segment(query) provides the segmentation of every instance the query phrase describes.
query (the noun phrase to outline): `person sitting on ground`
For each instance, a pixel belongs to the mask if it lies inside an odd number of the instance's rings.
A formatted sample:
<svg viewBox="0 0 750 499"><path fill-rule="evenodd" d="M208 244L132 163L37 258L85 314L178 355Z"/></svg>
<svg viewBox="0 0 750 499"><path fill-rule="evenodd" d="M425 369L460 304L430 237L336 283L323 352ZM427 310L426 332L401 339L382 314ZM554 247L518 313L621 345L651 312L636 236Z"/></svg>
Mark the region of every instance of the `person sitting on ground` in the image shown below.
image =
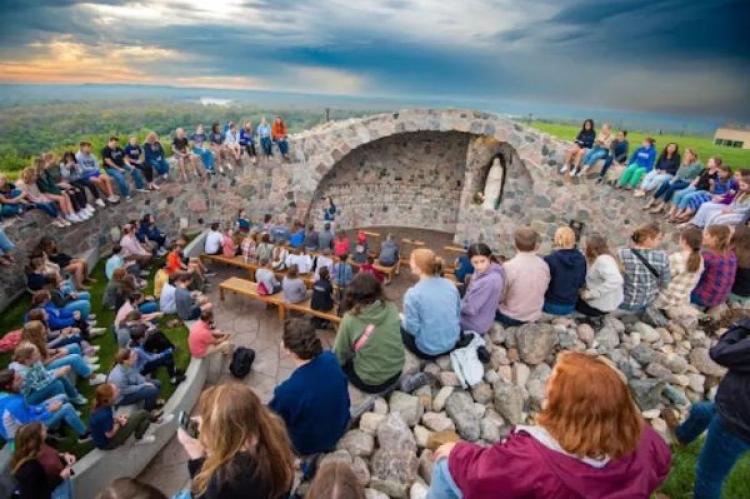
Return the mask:
<svg viewBox="0 0 750 499"><path fill-rule="evenodd" d="M62 454L46 444L47 432L43 424L37 422L24 425L17 431L16 450L11 463L12 473L18 485L12 497L20 499L47 499L68 498L72 497L70 478L73 474L72 467L75 462L75 457L69 453Z"/></svg>
<svg viewBox="0 0 750 499"><path fill-rule="evenodd" d="M674 193L671 207L667 213L667 218L670 223L675 221L676 214L683 212L687 207L687 200L691 194L697 191L706 191L710 188L711 180L715 180L718 175L718 165L721 164L721 159L717 157L709 157L706 167L701 170L686 187L681 188Z"/></svg>
<svg viewBox="0 0 750 499"><path fill-rule="evenodd" d="M13 362L8 366L21 376L20 392L28 404L33 405L40 404L52 397L63 396L63 401L69 401L81 406L85 400L66 376L72 372L72 368L68 364L54 369L48 369L40 352L36 345L28 341L22 341L15 349L12 356ZM104 381L101 379L96 379L99 383Z"/></svg>
<svg viewBox="0 0 750 499"><path fill-rule="evenodd" d="M569 168L577 169L583 157L588 150L592 148L596 135L594 123L593 119L586 119L583 123L582 127L571 147L567 149L564 157L563 164L560 170L560 174L565 174Z"/></svg>
<svg viewBox="0 0 750 499"><path fill-rule="evenodd" d="M142 346L148 353L159 353L169 350L175 351L176 347L165 334L158 330L156 325L145 320L143 315L138 310L134 310L129 313L116 330L117 340L119 348L127 348L134 344L134 340L143 339Z"/></svg>
<svg viewBox="0 0 750 499"><path fill-rule="evenodd" d="M681 158L678 144L674 143L668 143L656 161L653 169L644 176L639 188L634 193L634 197L643 197L650 193L655 191L662 183L671 179L675 174L681 163Z"/></svg>
<svg viewBox="0 0 750 499"><path fill-rule="evenodd" d="M52 303L57 309L73 313L71 312L79 311L82 320L95 319L95 316L91 317L91 294L87 291L74 291L70 283L62 280L59 273L53 273L49 275L50 280L47 289L49 290Z"/></svg>
<svg viewBox="0 0 750 499"><path fill-rule="evenodd" d="M544 312L554 315L567 315L572 313L578 300L580 290L584 287L587 267L584 255L576 247L576 233L569 227L565 226L557 228L554 238L554 245L557 249L543 258L549 268L550 278L543 308Z"/></svg>
<svg viewBox="0 0 750 499"><path fill-rule="evenodd" d="M417 284L407 290L403 300L403 317L401 330L402 338L407 349L422 359L430 360L449 353L455 348L461 334L460 321L461 305L458 291L453 283L446 279L438 276L438 270L443 263L430 249L420 248L413 251L410 258L410 267L412 272L419 280Z"/></svg>
<svg viewBox="0 0 750 499"><path fill-rule="evenodd" d="M285 242L283 243L288 243L291 236L289 228L286 222L286 218L284 215L280 215L278 218L276 223L270 226L269 231L271 242L276 243Z"/></svg>
<svg viewBox="0 0 750 499"><path fill-rule="evenodd" d="M354 263L361 265L366 263L369 252L369 245L367 240L367 236L364 231L358 231L357 240L352 256Z"/></svg>
<svg viewBox="0 0 750 499"><path fill-rule="evenodd" d="M112 450L125 444L132 434L136 444L152 444L156 440L154 435L145 435L151 423L166 424L175 417L171 415L161 418L157 415L152 415L145 409L136 409L129 414L116 416L114 412L114 403L120 396L118 388L115 384L107 383L98 386L95 392L95 397L90 418L91 435L96 448L103 450Z"/></svg>
<svg viewBox="0 0 750 499"><path fill-rule="evenodd" d="M621 189L627 187L632 189L638 185L644 175L652 170L656 156L655 140L650 137L646 137L641 145L632 155L629 161L629 165L622 174L619 179L617 185Z"/></svg>
<svg viewBox="0 0 750 499"><path fill-rule="evenodd" d="M149 242L153 245L158 252L158 256L164 256L167 252L165 247L167 239L166 234L159 229L156 224L156 217L151 213L149 213L144 215L140 221L137 233L137 236L140 241L145 244Z"/></svg>
<svg viewBox="0 0 750 499"><path fill-rule="evenodd" d="M350 464L343 462L330 462L321 466L316 473L314 478L306 495L306 499L366 499L364 488L360 483Z"/></svg>
<svg viewBox="0 0 750 499"><path fill-rule="evenodd" d="M287 139L288 135L288 130L286 125L281 117L277 116L274 121L271 128L271 134L273 143L276 144L282 156L285 160L289 160L288 147L288 143Z"/></svg>
<svg viewBox="0 0 750 499"><path fill-rule="evenodd" d="M731 229L725 225L712 225L703 232L703 244L706 248L702 255L705 269L700 275L700 279L689 297L692 303L703 309L717 306L725 302L731 291L737 271L737 258L730 248Z"/></svg>
<svg viewBox="0 0 750 499"><path fill-rule="evenodd" d="M141 288L142 282L137 281L134 275L128 273L125 268L120 267L113 272L112 278L106 285L102 301L102 305L109 310L118 310L125 302L127 296Z"/></svg>
<svg viewBox="0 0 750 499"><path fill-rule="evenodd" d="M158 135L154 132L149 132L145 139L144 150L144 157L145 163L151 165L154 170L161 176L163 180L167 180L169 172L169 163L166 161L163 147L160 142Z"/></svg>
<svg viewBox="0 0 750 499"><path fill-rule="evenodd" d="M47 344L47 327L42 321L30 320L24 326L21 337L22 342L29 342L37 347L42 363L47 370L52 371L69 365L78 376L95 378L95 372L98 368L98 358L95 353L100 349L89 348L88 343L72 342L62 346L52 347Z"/></svg>
<svg viewBox="0 0 750 499"><path fill-rule="evenodd" d="M648 203L644 206L644 210L650 210L650 213L660 213L668 208L675 193L681 190L688 188L693 180L700 174L703 169L703 164L699 161L697 153L691 148L687 148L683 157L683 162L673 176L663 181L653 194Z"/></svg>
<svg viewBox="0 0 750 499"><path fill-rule="evenodd" d="M345 232L341 230L337 232L335 241L334 242L334 256L340 257L345 254L349 254L351 249L351 244L349 239Z"/></svg>
<svg viewBox="0 0 750 499"><path fill-rule="evenodd" d="M378 393L393 385L399 380L405 361L405 354L400 332L400 322L398 309L384 297L382 285L370 274L358 274L352 281L344 300L345 313L339 326L333 350L349 381L357 388L367 393Z"/></svg>
<svg viewBox="0 0 750 499"><path fill-rule="evenodd" d="M750 227L744 226L739 226L734 229L730 245L737 258L737 271L735 275L735 281L728 299L730 305L738 305L745 308L750 308Z"/></svg>
<svg viewBox="0 0 750 499"><path fill-rule="evenodd" d="M50 330L46 313L43 309L37 308L29 311L26 315L27 324L33 321L39 321L44 327L44 331L42 335L46 340L47 348L57 348L73 344L77 344L84 351L88 354L99 351L101 347L90 345L84 342L85 339L82 331L72 327L60 329L54 331ZM102 330L102 335L106 328L98 328Z"/></svg>
<svg viewBox="0 0 750 499"><path fill-rule="evenodd" d="M277 241L274 246L271 258L272 260L272 266L274 270L279 271L283 271L287 269L287 261L289 254L287 247L288 243L282 240L283 241Z"/></svg>
<svg viewBox="0 0 750 499"><path fill-rule="evenodd" d="M9 182L5 176L0 174L0 218L6 217L19 216L26 210L31 209L33 206L26 196L22 189L17 188L13 183Z"/></svg>
<svg viewBox="0 0 750 499"><path fill-rule="evenodd" d="M588 317L600 317L617 309L623 301L623 279L617 261L613 256L605 237L599 234L591 234L586 239L584 252L587 260L586 284L580 295L576 305L576 311Z"/></svg>
<svg viewBox="0 0 750 499"><path fill-rule="evenodd" d="M58 330L69 327L76 327L81 331L84 338L88 338L91 334L89 323L83 319L79 311L69 312L58 309L51 300L51 296L48 291L43 290L37 292L32 295L31 304L31 309L39 308L43 309L47 316L49 328L53 330Z"/></svg>
<svg viewBox="0 0 750 499"><path fill-rule="evenodd" d="M119 244L115 244L112 249L112 253L105 263L105 275L110 282L113 278L115 270L122 267L132 274L139 277L140 275L140 266L133 260L126 260L122 255L122 249Z"/></svg>
<svg viewBox="0 0 750 499"><path fill-rule="evenodd" d="M175 282L176 286L175 295L175 304L178 317L184 321L195 320L199 318L202 312L211 309L212 305L205 296L201 296L195 292L191 292L188 288L192 280L192 276L186 272L178 275Z"/></svg>
<svg viewBox="0 0 750 499"><path fill-rule="evenodd" d="M578 167L571 170L570 177L585 175L589 169L598 161L607 157L609 154L612 142L614 138L610 123L604 123L600 131L596 136L591 148L584 154Z"/></svg>
<svg viewBox="0 0 750 499"><path fill-rule="evenodd" d="M174 284L176 279L179 274L174 274L169 277L162 287L159 297L159 310L166 315L172 315L177 313L176 302L176 288Z"/></svg>
<svg viewBox="0 0 750 499"><path fill-rule="evenodd" d="M473 331L483 335L489 331L494 321L497 304L501 302L505 283L505 273L492 254L491 250L485 243L478 243L470 246L468 250L468 256L475 271L469 283L461 302L460 328L465 331Z"/></svg>
<svg viewBox="0 0 750 499"><path fill-rule="evenodd" d="M290 235L289 242L289 246L294 249L300 248L304 245L305 233L304 225L299 222L294 222L292 230Z"/></svg>
<svg viewBox="0 0 750 499"><path fill-rule="evenodd" d="M268 259L263 258L259 260L260 268L257 269L255 277L259 294L264 295L272 295L281 292L282 286L280 282L279 282L273 269L272 262Z"/></svg>
<svg viewBox="0 0 750 499"><path fill-rule="evenodd" d="M307 252L312 253L316 252L319 247L319 235L315 228L314 224L309 224L305 233L303 244L303 246Z"/></svg>
<svg viewBox="0 0 750 499"><path fill-rule="evenodd" d="M688 445L706 432L705 440L697 461L694 497L707 498L718 498L722 496L722 487L726 478L741 456L750 449L750 380L747 369L750 352L750 321L746 317L728 329L708 352L712 361L729 370L719 383L714 401L700 401L692 405L687 419L680 424L677 416L672 409L666 408L662 411L662 417L666 422L675 443L682 445Z"/></svg>
<svg viewBox="0 0 750 499"><path fill-rule="evenodd" d="M234 345L229 341L231 338L231 333L223 333L214 327L214 318L213 311L209 309L201 312L200 319L190 329L188 340L188 346L192 358L203 358L211 355L217 352L227 355L233 351Z"/></svg>
<svg viewBox="0 0 750 499"><path fill-rule="evenodd" d="M330 222L325 222L323 229L319 234L318 243L318 248L322 251L326 249L333 250L334 246L333 244L334 236L332 231Z"/></svg>
<svg viewBox="0 0 750 499"><path fill-rule="evenodd" d="M258 397L249 386L238 383L226 383L209 387L200 396L197 413L197 438L190 435L180 426L177 437L188 455L188 468L192 481L191 488L192 498L199 499L239 498L258 499L279 499L287 497L293 484L295 465L290 442L282 420L262 404Z"/></svg>
<svg viewBox="0 0 750 499"><path fill-rule="evenodd" d="M311 309L323 312L332 312L335 305L333 295L333 287L330 281L329 269L326 267L320 268L319 276L313 285L312 294L310 305ZM311 321L316 328L323 329L329 325L328 321L314 316Z"/></svg>
<svg viewBox="0 0 750 499"><path fill-rule="evenodd" d="M39 291L46 288L52 280L51 278L52 272L48 272L45 266L43 255L39 254L35 255L30 255L28 264L23 268L26 275L27 288L32 292Z"/></svg>
<svg viewBox="0 0 750 499"><path fill-rule="evenodd" d="M369 273L373 275L379 282L383 283L385 280L385 274L379 270L375 266L375 259L372 255L368 255L365 263L362 263L359 267L359 273Z"/></svg>
<svg viewBox="0 0 750 499"><path fill-rule="evenodd" d="M396 265L396 274L400 269L400 253L398 245L393 239L393 235L389 232L381 245L378 258L378 262L383 266L390 267Z"/></svg>
<svg viewBox="0 0 750 499"><path fill-rule="evenodd" d="M288 269L293 265L297 266L299 275L307 275L312 271L314 262L311 256L307 254L304 248L300 247L292 250L288 255L286 259L286 265Z"/></svg>
<svg viewBox="0 0 750 499"><path fill-rule="evenodd" d="M96 282L96 280L89 276L89 270L87 262L80 258L75 258L61 251L60 250L55 240L49 236L45 236L40 240L39 247L48 261L57 265L59 270L71 274L77 289L85 289L84 284Z"/></svg>
<svg viewBox="0 0 750 499"><path fill-rule="evenodd" d="M292 319L285 322L281 348L290 356L295 368L289 378L276 387L269 408L279 415L285 422L294 450L298 455L305 456L331 451L346 431L350 420L350 401L347 387L348 383L335 355L329 351L324 351L314 328L309 321L301 319Z"/></svg>
<svg viewBox="0 0 750 499"><path fill-rule="evenodd" d="M153 322L161 317L162 313L158 311L158 303L151 299L146 299L142 293L138 292L133 292L126 296L125 302L118 310L114 319L114 325L116 329L120 324L131 311L136 310L141 312L145 321Z"/></svg>
<svg viewBox="0 0 750 499"><path fill-rule="evenodd" d="M211 224L205 240L204 249L205 253L209 255L219 255L222 251L223 234L219 231L220 225L217 221Z"/></svg>
<svg viewBox="0 0 750 499"><path fill-rule="evenodd" d="M38 404L30 404L21 393L24 377L13 369L1 369L0 374L0 436L12 446L18 430L22 425L34 422L43 423L48 429L57 431L64 422L77 434L79 443L84 443L90 439L85 425L65 394L61 393L44 399ZM75 401L81 405L85 405L88 401L82 396Z"/></svg>
<svg viewBox="0 0 750 499"><path fill-rule="evenodd" d="M304 302L307 298L307 289L303 279L299 277L299 272L296 265L291 265L288 270L287 274L283 277L282 284L283 297L285 302L294 304Z"/></svg>
<svg viewBox="0 0 750 499"><path fill-rule="evenodd" d="M668 316L671 310L677 311L682 307L689 306L691 293L698 283L704 270L703 259L700 252L704 235L696 228L687 228L682 230L679 236L679 251L669 255L669 266L671 277L668 286L660 292L654 304L656 308L666 311Z"/></svg>
<svg viewBox="0 0 750 499"><path fill-rule="evenodd" d="M505 290L497 311L495 319L506 327L517 326L538 320L541 316L547 290L550 280L550 270L548 264L540 257L536 253L539 243L539 235L531 227L523 226L516 229L514 236L514 242L517 252L515 256L503 264L506 278Z"/></svg>
<svg viewBox="0 0 750 499"><path fill-rule="evenodd" d="M123 406L137 404L143 401L143 407L148 411L152 411L152 416L160 416L156 409L164 405L164 401L159 399L160 383L157 379L147 379L136 370L137 354L134 350L126 348L120 348L115 357L115 364L107 378L107 382L114 385L117 389L114 401L114 406Z"/></svg>
<svg viewBox="0 0 750 499"><path fill-rule="evenodd" d="M617 164L619 168L625 169L622 165L626 163L628 157L629 147L629 143L627 139L628 131L626 130L622 130L617 133L616 138L611 142L609 154L606 157L603 165L597 178L597 183L602 183L606 177L609 170L613 164Z"/></svg>
<svg viewBox="0 0 750 499"><path fill-rule="evenodd" d="M461 255L455 260L454 265L455 269L454 274L457 280L460 284L465 286L467 282L467 278L470 278L473 274L475 270L467 253Z"/></svg>
<svg viewBox="0 0 750 499"><path fill-rule="evenodd" d="M124 149L124 160L127 166L136 169L141 172L146 181L146 188L149 190L159 190L159 188L154 181L154 169L152 165L141 159L143 151L141 147L138 143L138 138L135 136L131 136L128 143Z"/></svg>
<svg viewBox="0 0 750 499"><path fill-rule="evenodd" d="M628 248L621 248L618 252L618 257L622 267L624 283L623 290L624 296L620 308L629 311L638 313L643 311L654 302L659 292L667 287L671 278L668 255L664 252L656 249L662 241L661 229L655 224L649 224L640 227L634 231L631 237L632 245Z"/></svg>
<svg viewBox="0 0 750 499"><path fill-rule="evenodd" d="M122 229L122 236L119 242L123 258L134 261L142 268L146 268L153 258L152 252L143 245L138 239L135 233L135 227L130 224L125 224Z"/></svg>
<svg viewBox="0 0 750 499"><path fill-rule="evenodd" d="M164 367L170 379L170 383L175 387L185 380L185 376L183 372L176 368L174 357L174 346L168 347L155 352L153 348L148 348L147 335L151 335L151 340L157 334L166 339L165 335L159 331L149 334L144 327L134 329L131 333L131 341L129 347L136 352L137 358L135 368L143 375L152 377L159 367Z"/></svg>
<svg viewBox="0 0 750 499"><path fill-rule="evenodd" d="M581 353L565 352L559 355L552 374L548 379L545 400L534 426L516 425L506 439L489 447L464 442L443 444L435 453L435 460L429 496L448 499L493 497L494 491L502 490L505 497L649 497L666 479L670 470L671 452L662 437L645 422L625 383L618 373L604 361Z"/></svg>

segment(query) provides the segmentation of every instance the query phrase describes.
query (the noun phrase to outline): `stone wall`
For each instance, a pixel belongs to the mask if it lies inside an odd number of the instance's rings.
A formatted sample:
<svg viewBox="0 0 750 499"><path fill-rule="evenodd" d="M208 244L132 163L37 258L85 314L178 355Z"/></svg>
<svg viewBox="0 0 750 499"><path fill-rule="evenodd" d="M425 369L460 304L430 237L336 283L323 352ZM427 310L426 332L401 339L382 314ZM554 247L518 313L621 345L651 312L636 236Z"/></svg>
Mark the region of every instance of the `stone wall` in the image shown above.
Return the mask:
<svg viewBox="0 0 750 499"><path fill-rule="evenodd" d="M455 132L411 132L392 136L374 141L356 149L343 158L322 180L317 190L310 218L316 220L328 204L327 197L332 196L340 212L336 223L341 227L401 226L423 228L454 233L458 221L459 203L465 176L466 152L471 135Z"/></svg>

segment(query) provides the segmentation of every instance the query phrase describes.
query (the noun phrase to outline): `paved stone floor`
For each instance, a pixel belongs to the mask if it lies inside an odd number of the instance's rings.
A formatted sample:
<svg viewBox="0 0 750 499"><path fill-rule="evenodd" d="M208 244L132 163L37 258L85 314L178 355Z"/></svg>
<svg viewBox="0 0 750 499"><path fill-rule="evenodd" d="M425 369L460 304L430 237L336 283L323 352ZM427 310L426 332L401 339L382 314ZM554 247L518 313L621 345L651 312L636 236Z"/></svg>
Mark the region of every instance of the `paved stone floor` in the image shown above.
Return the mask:
<svg viewBox="0 0 750 499"><path fill-rule="evenodd" d="M226 301L220 302L218 294L218 283L231 276L242 276L241 270L215 265L210 269L217 274L209 280L212 284L209 295L216 308L216 325L220 330L233 333L235 344L252 348L256 351L256 359L251 372L244 381L267 403L271 398L275 386L287 378L294 369L292 362L280 347L281 329L282 325L277 316L275 309L266 309L264 305L238 296L227 295ZM153 460L139 478L155 486L168 495L173 494L188 483L187 456L174 437ZM379 228L373 230L385 236L389 230L394 233L394 238L399 241L404 237L424 241L426 246L434 249L447 260L452 261L456 255L442 250L445 245L451 244L451 234L415 229ZM400 307L403 294L415 281L405 265L401 273L386 289L386 295ZM325 348L331 347L335 337L333 329L319 332ZM353 406L362 400L362 394L350 386L350 392ZM409 254L408 246L401 245L403 254ZM376 247L378 243L371 243L371 247Z"/></svg>

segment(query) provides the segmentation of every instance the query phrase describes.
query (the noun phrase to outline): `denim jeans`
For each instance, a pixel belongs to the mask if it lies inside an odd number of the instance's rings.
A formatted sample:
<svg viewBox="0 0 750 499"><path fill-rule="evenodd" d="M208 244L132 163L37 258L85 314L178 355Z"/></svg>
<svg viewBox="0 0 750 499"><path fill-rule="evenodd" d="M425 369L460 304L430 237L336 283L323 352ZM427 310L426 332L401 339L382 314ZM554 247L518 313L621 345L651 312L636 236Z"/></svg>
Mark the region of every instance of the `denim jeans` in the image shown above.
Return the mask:
<svg viewBox="0 0 750 499"><path fill-rule="evenodd" d="M646 191L651 191L658 188L663 182L668 180L672 178L672 174L665 173L662 171L653 170L645 175L641 184L641 188Z"/></svg>
<svg viewBox="0 0 750 499"><path fill-rule="evenodd" d="M599 160L607 157L609 153L607 149L596 147L589 150L584 156L582 163L584 165L592 166Z"/></svg>
<svg viewBox="0 0 750 499"><path fill-rule="evenodd" d="M274 142L277 146L279 149L280 153L285 157L288 153L288 142L285 138L281 140L274 140Z"/></svg>
<svg viewBox="0 0 750 499"><path fill-rule="evenodd" d="M141 369L141 374L146 375L150 374L156 371L159 367L164 366L166 369L170 377L175 376L176 372L173 356L171 354L165 355L155 360L147 362Z"/></svg>
<svg viewBox="0 0 750 499"><path fill-rule="evenodd" d="M10 240L7 236L2 228L0 228L0 255L8 253L12 251L16 247Z"/></svg>
<svg viewBox="0 0 750 499"><path fill-rule="evenodd" d="M270 137L261 137L260 139L261 147L265 156L271 156L272 154L272 142Z"/></svg>
<svg viewBox="0 0 750 499"><path fill-rule="evenodd" d="M654 198L658 199L658 198L662 197L665 202L670 202L672 199L675 193L689 186L689 182L681 179L677 179L675 180L668 180L662 183L660 187L656 191L654 194Z"/></svg>
<svg viewBox="0 0 750 499"><path fill-rule="evenodd" d="M87 378L91 375L93 371L80 354L76 353L72 354L69 354L53 361L46 366L50 370L65 366L70 366L75 373L80 377ZM66 348L76 347L78 345L70 345Z"/></svg>
<svg viewBox="0 0 750 499"><path fill-rule="evenodd" d="M689 186L674 193L673 200L673 205L682 210L687 207L687 202L690 196L689 195L696 192L696 188L690 184Z"/></svg>
<svg viewBox="0 0 750 499"><path fill-rule="evenodd" d="M123 197L128 197L130 194L129 188L126 181L124 175L120 171L113 168L105 168L106 173L112 178L117 185L119 193Z"/></svg>
<svg viewBox="0 0 750 499"><path fill-rule="evenodd" d="M72 336L64 337L58 336L58 337L48 342L48 347L53 348L59 348L68 346L72 345L76 345L80 346L82 339L78 334Z"/></svg>
<svg viewBox="0 0 750 499"><path fill-rule="evenodd" d="M23 214L24 205L18 204L2 204L0 207L0 217L6 217Z"/></svg>
<svg viewBox="0 0 750 499"><path fill-rule="evenodd" d="M571 314L575 311L575 304L560 304L552 302L545 300L543 308L543 311L549 314L559 316L563 316Z"/></svg>
<svg viewBox="0 0 750 499"><path fill-rule="evenodd" d="M34 207L43 211L48 215L53 218L57 218L59 216L59 212L56 206L53 202L40 202L32 204Z"/></svg>
<svg viewBox="0 0 750 499"><path fill-rule="evenodd" d="M153 160L149 163L152 167L159 175L163 175L168 174L169 170L169 164L163 157L157 160Z"/></svg>
<svg viewBox="0 0 750 499"><path fill-rule="evenodd" d="M147 301L139 305L139 311L143 314L148 314L158 312L159 308L158 307L158 303L154 301Z"/></svg>
<svg viewBox="0 0 750 499"><path fill-rule="evenodd" d="M214 171L214 156L212 151L208 148L202 148L194 147L192 152L200 157L207 171Z"/></svg>
<svg viewBox="0 0 750 499"><path fill-rule="evenodd" d="M696 477L693 496L697 499L711 499L720 497L723 483L729 473L739 458L746 452L750 450L750 442L746 441L728 430L720 415L716 411L715 404L711 402L698 402L691 407L689 416L680 426L676 428L675 433L680 442L687 444L699 437L707 429L707 435L696 465Z"/></svg>
<svg viewBox="0 0 750 499"><path fill-rule="evenodd" d="M36 405L56 396L60 396L67 397L67 399L74 399L78 397L79 393L66 377L57 378L45 387L35 391L25 397L27 403L31 405Z"/></svg>
<svg viewBox="0 0 750 499"><path fill-rule="evenodd" d="M73 497L72 492L71 479L65 480L58 486L53 490L51 495L51 499L70 499Z"/></svg>
<svg viewBox="0 0 750 499"><path fill-rule="evenodd" d="M63 421L69 425L79 436L86 433L86 426L81 420L72 404L56 398L54 401L60 400L63 404L58 410L50 415L43 423L48 427L54 430Z"/></svg>
<svg viewBox="0 0 750 499"><path fill-rule="evenodd" d="M156 406L156 401L159 395L160 387L158 380L151 380L152 386L142 386L136 391L123 396L117 405L120 406L135 404L141 401L144 401L144 408L149 411L154 409Z"/></svg>
<svg viewBox="0 0 750 499"><path fill-rule="evenodd" d="M126 164L125 168L130 174L133 178L136 189L145 189L145 183L144 178L139 169L132 166L127 166Z"/></svg>
<svg viewBox="0 0 750 499"><path fill-rule="evenodd" d="M62 310L69 312L79 311L81 315L82 319L86 320L89 315L91 310L91 306L90 301L84 299L80 298L70 302L63 306Z"/></svg>
<svg viewBox="0 0 750 499"><path fill-rule="evenodd" d="M448 463L448 459L442 459L434 464L431 482L427 497L427 499L462 499L463 495L450 474Z"/></svg>

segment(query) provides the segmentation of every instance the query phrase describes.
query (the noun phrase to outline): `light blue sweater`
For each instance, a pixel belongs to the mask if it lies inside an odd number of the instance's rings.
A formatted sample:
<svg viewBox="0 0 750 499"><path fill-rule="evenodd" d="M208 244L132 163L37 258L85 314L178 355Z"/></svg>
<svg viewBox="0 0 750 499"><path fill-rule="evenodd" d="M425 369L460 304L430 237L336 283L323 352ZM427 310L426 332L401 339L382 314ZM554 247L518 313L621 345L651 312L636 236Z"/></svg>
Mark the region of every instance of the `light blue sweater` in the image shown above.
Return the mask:
<svg viewBox="0 0 750 499"><path fill-rule="evenodd" d="M424 353L430 355L442 354L452 349L458 340L460 333L460 297L456 286L446 279L439 277L431 277L421 280L414 286L407 291L404 297L404 314L402 326L407 332L414 336L417 347Z"/></svg>

